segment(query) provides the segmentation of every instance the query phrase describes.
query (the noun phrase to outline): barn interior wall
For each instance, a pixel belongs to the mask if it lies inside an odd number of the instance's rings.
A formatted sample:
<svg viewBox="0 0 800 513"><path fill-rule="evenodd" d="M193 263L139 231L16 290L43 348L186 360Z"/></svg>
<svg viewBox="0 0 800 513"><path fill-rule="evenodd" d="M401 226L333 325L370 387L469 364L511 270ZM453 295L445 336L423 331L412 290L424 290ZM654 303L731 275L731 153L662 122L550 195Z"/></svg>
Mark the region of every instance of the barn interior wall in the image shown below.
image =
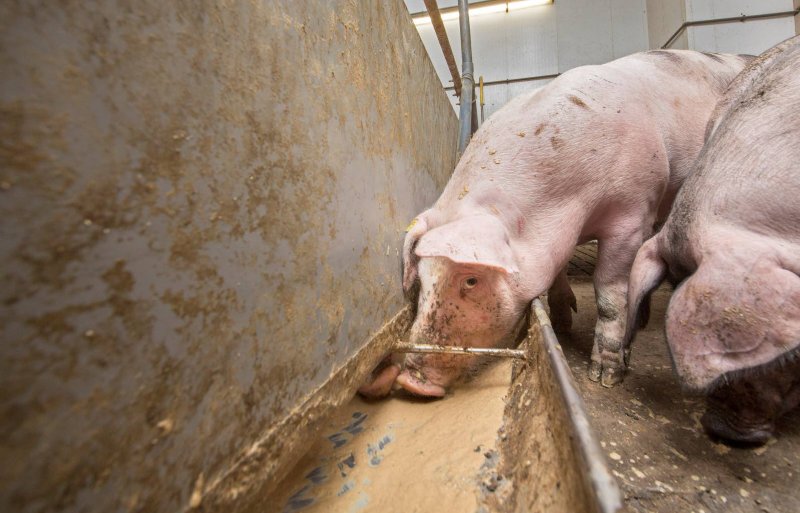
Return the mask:
<svg viewBox="0 0 800 513"><path fill-rule="evenodd" d="M485 81L499 81L560 73L581 65L602 63L648 48L646 0L556 0L553 4L529 7L510 11L472 16L470 20L475 77L483 76ZM536 80L486 86L484 111L487 118L510 100L523 92L546 85L551 79ZM419 32L443 85L449 86L451 78L432 25L428 23L418 26ZM443 22L459 68L461 64L458 19ZM409 11L413 13L426 10L422 0L406 0ZM440 9L457 4L456 0L439 0ZM452 92L448 91L452 104L456 105L457 99Z"/></svg>
<svg viewBox="0 0 800 513"><path fill-rule="evenodd" d="M498 81L561 73L576 66L602 63L648 48L645 0L556 0L554 4L530 7L509 12L481 14L470 18L473 60L475 65L475 77L483 76L484 81ZM486 86L485 91L486 101L484 111L487 118L519 93L547 85L551 79L538 80ZM449 86L451 78L432 26L428 23L417 27L443 85ZM461 50L458 25L458 19L443 22L460 70ZM413 13L426 10L422 0L406 0L409 11ZM439 8L445 8L456 4L455 0L439 0ZM454 107L458 100L448 91Z"/></svg>
<svg viewBox="0 0 800 513"><path fill-rule="evenodd" d="M689 48L699 51L757 55L769 48L795 34L795 20L790 16L780 18L756 20L743 23L729 23L705 26L689 27L688 32ZM790 11L794 8L792 0L686 0L687 20L712 19L778 12Z"/></svg>
<svg viewBox="0 0 800 513"><path fill-rule="evenodd" d="M556 0L552 4L471 16L471 31L475 77L483 76L485 81L501 81L560 73L577 66L602 63L639 51L660 48L685 21L792 10L793 0ZM794 34L797 19L787 18L688 28L669 48L690 49L712 52L757 54ZM544 86L553 79L547 79L490 85L485 88L485 114L487 118L511 99L525 91ZM418 30L444 88L451 85L451 77L431 23L418 25ZM443 22L459 68L461 63L458 19ZM405 0L410 13L425 12L424 0ZM442 9L457 5L457 0L439 0L438 5ZM455 110L458 100L449 89L448 94Z"/></svg>
<svg viewBox="0 0 800 513"><path fill-rule="evenodd" d="M403 306L398 277L404 229L412 217L436 199L454 166L458 123L402 1L335 0L228 2L130 2L105 0L93 3L3 1L0 7L0 253L4 285L0 291L0 511L177 511L200 504L205 493L259 438L313 392Z"/></svg>
<svg viewBox="0 0 800 513"><path fill-rule="evenodd" d="M650 49L654 49L661 48L669 39L672 35L686 20L686 7L685 0L647 0L647 19ZM688 39L685 32L669 47L676 49L688 49Z"/></svg>

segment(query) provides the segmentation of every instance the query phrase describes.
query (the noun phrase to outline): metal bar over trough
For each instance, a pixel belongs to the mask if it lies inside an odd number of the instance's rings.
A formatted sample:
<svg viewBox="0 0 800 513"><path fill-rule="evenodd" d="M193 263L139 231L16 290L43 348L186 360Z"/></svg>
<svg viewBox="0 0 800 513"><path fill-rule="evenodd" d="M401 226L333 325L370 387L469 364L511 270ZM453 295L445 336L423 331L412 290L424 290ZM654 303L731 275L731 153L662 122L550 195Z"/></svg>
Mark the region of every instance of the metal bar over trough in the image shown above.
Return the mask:
<svg viewBox="0 0 800 513"><path fill-rule="evenodd" d="M510 390L505 400L504 422L498 444L500 456L495 472L513 485L504 494L484 493L485 510L503 513L520 511L549 512L615 513L623 507L620 491L606 464L605 458L593 434L581 399L541 301L537 299L531 303L527 336L519 347L527 352L527 358L514 361Z"/></svg>
<svg viewBox="0 0 800 513"><path fill-rule="evenodd" d="M547 354L551 369L558 384L574 436L571 440L580 462L582 474L586 485L592 492L593 510L602 513L611 513L621 509L622 503L620 491L607 466L604 455L592 431L582 399L577 390L573 376L541 301L537 297L532 304L533 314L538 322L542 336L541 342Z"/></svg>
<svg viewBox="0 0 800 513"><path fill-rule="evenodd" d="M421 344L399 343L395 348L395 352L402 353L434 353L457 354L506 358L514 358L523 359L527 357L527 353L523 350L517 349L468 347L446 346L427 344Z"/></svg>

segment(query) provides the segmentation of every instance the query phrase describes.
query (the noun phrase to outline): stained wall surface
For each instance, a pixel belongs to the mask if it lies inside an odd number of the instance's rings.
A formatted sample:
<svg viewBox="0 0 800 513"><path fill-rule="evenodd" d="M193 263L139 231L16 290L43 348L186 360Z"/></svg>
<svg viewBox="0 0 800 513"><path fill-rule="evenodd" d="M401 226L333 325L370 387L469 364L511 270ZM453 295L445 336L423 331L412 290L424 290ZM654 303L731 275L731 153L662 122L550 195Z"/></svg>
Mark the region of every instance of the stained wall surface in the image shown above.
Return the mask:
<svg viewBox="0 0 800 513"><path fill-rule="evenodd" d="M434 201L455 164L456 118L402 1L145 1L103 0L95 3L10 1L0 3L0 255L3 284L0 301L0 511L178 511L200 504L203 494L264 431L275 424L325 380L402 306L398 276L403 230L413 216Z"/></svg>

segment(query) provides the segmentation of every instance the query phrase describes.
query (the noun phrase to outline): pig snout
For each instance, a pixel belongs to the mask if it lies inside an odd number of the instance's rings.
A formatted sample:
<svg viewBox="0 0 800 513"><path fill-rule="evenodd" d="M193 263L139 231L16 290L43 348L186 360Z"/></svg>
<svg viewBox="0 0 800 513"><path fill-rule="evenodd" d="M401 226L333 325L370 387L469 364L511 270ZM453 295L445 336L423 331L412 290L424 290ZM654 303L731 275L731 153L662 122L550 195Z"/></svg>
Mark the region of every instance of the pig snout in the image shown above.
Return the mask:
<svg viewBox="0 0 800 513"><path fill-rule="evenodd" d="M724 386L715 391L707 397L707 408L701 419L701 423L708 434L714 437L737 444L758 445L765 443L773 433L774 425L772 420L775 416L774 411L775 407L769 405L770 401L764 404L760 404L761 395L756 390L740 382L735 385Z"/></svg>
<svg viewBox="0 0 800 513"><path fill-rule="evenodd" d="M359 394L369 399L377 399L387 396L396 385L415 395L425 397L444 397L447 388L461 375L465 367L465 361L470 357L446 355L415 355L406 355L404 361L400 355L389 356L381 362L371 374L366 383L357 390Z"/></svg>
<svg viewBox="0 0 800 513"><path fill-rule="evenodd" d="M372 399L384 397L390 393L397 377L400 373L400 366L396 361L396 357L390 355L385 358L373 371L367 382L358 389L358 393L363 396Z"/></svg>
<svg viewBox="0 0 800 513"><path fill-rule="evenodd" d="M716 388L707 395L707 409L701 420L704 429L712 436L735 444L758 445L765 443L773 435L777 418L797 406L800 402L800 363L791 360L757 375L740 377Z"/></svg>
<svg viewBox="0 0 800 513"><path fill-rule="evenodd" d="M460 376L464 369L467 357L450 355L407 355L404 368L397 378L397 382L403 389L417 396L430 397L443 397L448 387ZM462 361L458 361L459 357Z"/></svg>

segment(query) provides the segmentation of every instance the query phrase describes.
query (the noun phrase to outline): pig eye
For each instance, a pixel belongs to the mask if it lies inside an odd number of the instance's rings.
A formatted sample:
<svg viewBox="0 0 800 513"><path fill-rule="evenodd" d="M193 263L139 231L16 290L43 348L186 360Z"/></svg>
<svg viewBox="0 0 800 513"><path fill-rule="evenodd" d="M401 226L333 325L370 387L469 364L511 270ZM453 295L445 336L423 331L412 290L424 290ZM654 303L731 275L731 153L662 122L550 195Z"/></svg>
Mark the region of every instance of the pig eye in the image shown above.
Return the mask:
<svg viewBox="0 0 800 513"><path fill-rule="evenodd" d="M474 288L477 284L479 280L475 277L468 277L463 283L463 287L466 289L470 289Z"/></svg>

